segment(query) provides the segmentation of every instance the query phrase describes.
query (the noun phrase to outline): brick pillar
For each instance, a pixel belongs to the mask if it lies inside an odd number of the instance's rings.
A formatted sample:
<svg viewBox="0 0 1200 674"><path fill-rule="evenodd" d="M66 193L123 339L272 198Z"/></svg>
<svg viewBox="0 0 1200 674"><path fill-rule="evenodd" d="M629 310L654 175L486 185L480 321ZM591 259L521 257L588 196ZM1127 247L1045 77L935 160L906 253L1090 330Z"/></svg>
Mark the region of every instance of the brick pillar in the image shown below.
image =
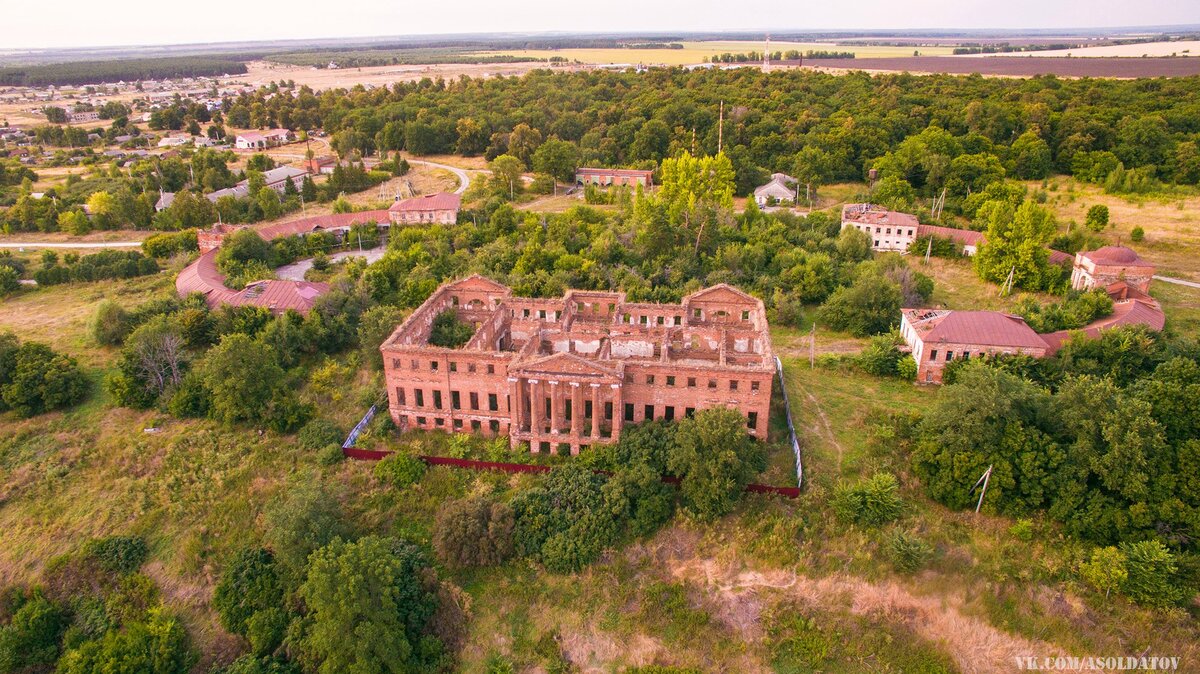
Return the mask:
<svg viewBox="0 0 1200 674"><path fill-rule="evenodd" d="M510 424L519 430L521 427L521 388L519 380L514 377L509 377L507 380L509 384L509 407L508 411Z"/></svg>
<svg viewBox="0 0 1200 674"><path fill-rule="evenodd" d="M540 435L543 426L542 417L542 396L540 392L541 386L539 380L535 379L528 379L529 389L531 420L530 433L531 431L531 449L536 441L536 436Z"/></svg>
<svg viewBox="0 0 1200 674"><path fill-rule="evenodd" d="M560 426L560 417L559 382L555 381L550 381L551 427L551 434L558 434Z"/></svg>
<svg viewBox="0 0 1200 674"><path fill-rule="evenodd" d="M591 384L592 396L592 413L591 438L600 438L600 421L603 415L603 411L600 394L600 384Z"/></svg>
<svg viewBox="0 0 1200 674"><path fill-rule="evenodd" d="M584 406L583 401L582 388L578 382L570 382L572 412L571 423L571 433L574 439L580 438L582 431Z"/></svg>
<svg viewBox="0 0 1200 674"><path fill-rule="evenodd" d="M612 439L615 443L619 439L620 433L623 426L623 398L621 384L612 384L611 387L613 391L613 416Z"/></svg>

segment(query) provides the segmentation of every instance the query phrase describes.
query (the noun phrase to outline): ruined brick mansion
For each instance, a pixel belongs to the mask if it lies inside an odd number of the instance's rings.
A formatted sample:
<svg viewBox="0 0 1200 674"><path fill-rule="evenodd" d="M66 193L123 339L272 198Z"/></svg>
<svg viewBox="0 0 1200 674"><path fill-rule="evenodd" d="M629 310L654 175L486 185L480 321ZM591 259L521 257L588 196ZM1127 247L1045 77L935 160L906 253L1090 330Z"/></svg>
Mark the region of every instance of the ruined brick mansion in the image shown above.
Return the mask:
<svg viewBox="0 0 1200 674"><path fill-rule="evenodd" d="M766 440L775 362L762 301L724 284L691 293L679 304L631 303L619 292L570 290L560 299L515 298L508 287L478 275L442 285L381 344L391 416L401 430L418 428L508 436L513 446L528 441L531 451L577 453L591 445L616 442L624 425L651 419L680 419L701 409L722 406L738 410L745 417L749 433ZM428 343L435 317L453 310L460 320L476 326L472 338L459 349L443 348Z"/></svg>

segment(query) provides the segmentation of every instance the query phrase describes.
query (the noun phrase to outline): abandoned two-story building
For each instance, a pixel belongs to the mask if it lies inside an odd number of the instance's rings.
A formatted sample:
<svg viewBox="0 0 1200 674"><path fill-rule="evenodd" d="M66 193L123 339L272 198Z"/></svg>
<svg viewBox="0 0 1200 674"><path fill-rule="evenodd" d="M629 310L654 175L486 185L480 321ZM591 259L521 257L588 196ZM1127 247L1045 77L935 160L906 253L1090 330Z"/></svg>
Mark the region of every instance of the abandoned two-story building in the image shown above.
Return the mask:
<svg viewBox="0 0 1200 674"><path fill-rule="evenodd" d="M702 409L721 406L739 410L753 436L766 440L775 363L762 301L724 284L691 293L679 304L627 303L624 293L572 290L559 299L515 298L508 287L484 277L474 276L442 285L381 344L391 416L400 429L429 429L508 436L513 447L527 441L532 452L578 452L592 445L617 442L624 426L652 419L680 419ZM473 336L460 348L443 348L428 343L435 318L447 310L476 327Z"/></svg>

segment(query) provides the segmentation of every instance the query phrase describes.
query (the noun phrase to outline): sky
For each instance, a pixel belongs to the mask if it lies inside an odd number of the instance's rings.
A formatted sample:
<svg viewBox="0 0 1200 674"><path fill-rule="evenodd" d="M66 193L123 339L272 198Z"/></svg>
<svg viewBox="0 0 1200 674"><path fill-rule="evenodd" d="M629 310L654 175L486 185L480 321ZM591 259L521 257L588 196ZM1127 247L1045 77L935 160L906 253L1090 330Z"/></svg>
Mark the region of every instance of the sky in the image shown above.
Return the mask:
<svg viewBox="0 0 1200 674"><path fill-rule="evenodd" d="M548 32L742 30L765 31L842 29L995 28L1031 29L1200 24L1200 0L883 0L740 0L649 0L613 3L530 0L351 0L342 3L325 0L203 0L197 3L165 0L56 0L48 5L28 0L0 0L0 14L7 24L0 50L67 47L181 44L203 42L487 32Z"/></svg>

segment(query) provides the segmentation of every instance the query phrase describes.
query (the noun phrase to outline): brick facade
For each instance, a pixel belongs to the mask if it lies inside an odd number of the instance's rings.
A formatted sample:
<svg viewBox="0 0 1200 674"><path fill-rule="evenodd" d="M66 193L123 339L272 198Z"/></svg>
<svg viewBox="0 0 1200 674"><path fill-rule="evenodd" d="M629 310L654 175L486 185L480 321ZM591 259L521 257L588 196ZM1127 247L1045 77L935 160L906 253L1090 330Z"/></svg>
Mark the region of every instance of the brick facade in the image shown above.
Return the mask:
<svg viewBox="0 0 1200 674"><path fill-rule="evenodd" d="M1155 267L1143 259L1133 250L1122 246L1106 246L1094 251L1080 252L1076 254L1071 279L1072 288L1083 290L1098 288L1106 288L1115 283L1122 282L1143 293L1148 293L1151 280L1155 272Z"/></svg>
<svg viewBox="0 0 1200 674"><path fill-rule="evenodd" d="M692 293L677 305L627 303L623 293L571 290L559 299L517 298L508 287L477 275L442 286L381 345L391 416L400 430L418 428L508 436L513 447L528 441L531 451L580 451L591 445L616 442L624 425L651 419L679 419L705 408L724 406L741 411L752 434L766 440L775 362L762 301L723 284ZM448 309L476 327L474 336L460 349L447 349L427 343L434 318Z"/></svg>

